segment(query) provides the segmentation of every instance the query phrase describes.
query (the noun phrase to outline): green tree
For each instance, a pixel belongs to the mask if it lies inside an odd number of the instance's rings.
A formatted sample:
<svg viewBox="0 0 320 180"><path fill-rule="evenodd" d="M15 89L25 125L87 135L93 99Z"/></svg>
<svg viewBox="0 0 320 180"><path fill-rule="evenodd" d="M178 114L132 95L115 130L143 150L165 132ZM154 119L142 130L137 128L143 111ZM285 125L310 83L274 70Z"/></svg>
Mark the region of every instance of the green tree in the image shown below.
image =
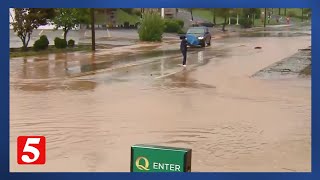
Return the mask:
<svg viewBox="0 0 320 180"><path fill-rule="evenodd" d="M211 10L212 14L212 19L213 17L212 22L214 24L216 24L216 12L215 8L211 8L208 10Z"/></svg>
<svg viewBox="0 0 320 180"><path fill-rule="evenodd" d="M224 22L222 27L222 31L226 31L225 27L227 23L227 19L230 13L230 10L232 9L228 8L219 8L218 10L217 8L217 13L219 16L224 17Z"/></svg>
<svg viewBox="0 0 320 180"><path fill-rule="evenodd" d="M52 9L44 8L14 8L15 17L13 18L13 22L11 23L14 31L21 40L23 44L22 48L25 50L27 49L30 39L32 33L35 28L36 30L39 26L44 25L48 24L48 19L53 18L54 14Z"/></svg>
<svg viewBox="0 0 320 180"><path fill-rule="evenodd" d="M76 25L80 24L81 23L88 22L90 17L88 9L84 9L68 8L59 8L57 10L55 18L53 20L54 26L55 24L55 29L62 28L64 32L64 38L66 41L67 34L70 30L76 27Z"/></svg>
<svg viewBox="0 0 320 180"><path fill-rule="evenodd" d="M260 17L261 11L259 8L246 8L242 10L243 12L243 18L251 18L253 24L254 26L254 23L255 19Z"/></svg>

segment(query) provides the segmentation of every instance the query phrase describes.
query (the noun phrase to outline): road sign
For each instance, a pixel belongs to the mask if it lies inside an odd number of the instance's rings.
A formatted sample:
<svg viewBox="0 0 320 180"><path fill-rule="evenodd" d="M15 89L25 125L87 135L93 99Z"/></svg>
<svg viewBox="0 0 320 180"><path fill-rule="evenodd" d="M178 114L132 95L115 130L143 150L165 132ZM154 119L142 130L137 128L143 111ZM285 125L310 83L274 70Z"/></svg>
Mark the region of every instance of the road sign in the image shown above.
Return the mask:
<svg viewBox="0 0 320 180"><path fill-rule="evenodd" d="M140 145L135 145L131 147L131 164L130 171L133 172L191 172L191 149L182 148L168 147L163 146L147 145L142 144Z"/></svg>

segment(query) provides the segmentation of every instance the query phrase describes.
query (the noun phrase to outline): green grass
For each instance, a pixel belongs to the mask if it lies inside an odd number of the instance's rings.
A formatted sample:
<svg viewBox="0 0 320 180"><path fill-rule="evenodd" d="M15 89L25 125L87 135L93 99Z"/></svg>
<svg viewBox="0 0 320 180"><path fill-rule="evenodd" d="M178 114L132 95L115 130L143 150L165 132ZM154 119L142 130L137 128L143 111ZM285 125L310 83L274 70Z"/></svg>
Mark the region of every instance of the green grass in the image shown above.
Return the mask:
<svg viewBox="0 0 320 180"><path fill-rule="evenodd" d="M205 9L193 9L192 12L193 12L193 16L194 16L207 20L205 21L213 22L213 14L211 10ZM222 17L216 16L216 22L217 24L221 24L225 21L224 20Z"/></svg>
<svg viewBox="0 0 320 180"><path fill-rule="evenodd" d="M19 57L33 56L45 54L54 53L72 52L79 51L90 51L91 49L91 45L76 45L75 47L71 48L62 49L58 49L53 46L49 46L47 50L38 51L34 51L30 46L27 50L28 51L22 51L22 49L20 48L10 48L10 58Z"/></svg>
<svg viewBox="0 0 320 180"><path fill-rule="evenodd" d="M212 22L213 21L213 17L212 10L206 9L193 9L193 15L200 18L204 19L210 22ZM286 13L288 15L291 13L296 15L293 17L291 17L291 21L294 22L301 22L301 8L287 8ZM219 16L216 16L216 22L217 24L221 24L224 22L224 18ZM260 17L259 19L255 19L255 26L263 26L263 21L262 23ZM269 25L275 25L280 24L275 21L277 20L271 19L269 23L266 24ZM279 9L278 8L274 8L273 10L273 14L276 15L280 14L279 13ZM284 16L284 8L281 8L280 16ZM304 17L305 21L307 19L307 15L305 14L304 13ZM264 12L264 8L261 8L261 12ZM235 18L234 16L233 18Z"/></svg>
<svg viewBox="0 0 320 180"><path fill-rule="evenodd" d="M140 17L134 14L129 14L124 11L120 9L118 9L116 13L116 18L117 16L116 20L118 24L122 24L127 21L128 22L131 24L133 24L137 23L140 19Z"/></svg>
<svg viewBox="0 0 320 180"><path fill-rule="evenodd" d="M140 17L134 14L129 14L121 9L117 9L116 13L115 14L116 20L116 24L120 25L127 21L128 22L131 24L133 24L137 23L140 19ZM108 25L106 24L112 20L105 15L107 14L102 13L98 13L97 15L96 13L96 24L104 25Z"/></svg>

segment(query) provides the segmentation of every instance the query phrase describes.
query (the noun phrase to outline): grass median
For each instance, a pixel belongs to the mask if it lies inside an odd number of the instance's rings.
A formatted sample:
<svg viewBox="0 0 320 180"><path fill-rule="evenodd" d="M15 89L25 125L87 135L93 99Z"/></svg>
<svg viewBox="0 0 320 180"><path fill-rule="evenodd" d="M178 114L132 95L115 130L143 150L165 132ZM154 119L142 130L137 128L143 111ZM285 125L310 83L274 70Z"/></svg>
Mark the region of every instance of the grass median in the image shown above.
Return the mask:
<svg viewBox="0 0 320 180"><path fill-rule="evenodd" d="M77 45L74 47L70 47L63 49L59 49L55 48L52 44L52 46L49 46L48 49L44 50L36 51L31 48L33 47L30 47L25 51L22 50L22 48L10 48L10 58L19 57L33 56L46 54L55 53L73 52L78 51L91 51L91 45Z"/></svg>

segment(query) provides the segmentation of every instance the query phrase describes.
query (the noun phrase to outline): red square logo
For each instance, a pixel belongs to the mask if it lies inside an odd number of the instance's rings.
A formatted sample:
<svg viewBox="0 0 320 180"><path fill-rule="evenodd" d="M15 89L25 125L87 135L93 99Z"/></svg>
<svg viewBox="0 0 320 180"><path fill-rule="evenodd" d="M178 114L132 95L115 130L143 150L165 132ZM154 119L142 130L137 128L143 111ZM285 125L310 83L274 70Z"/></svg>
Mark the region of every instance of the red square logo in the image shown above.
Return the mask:
<svg viewBox="0 0 320 180"><path fill-rule="evenodd" d="M46 158L46 140L44 136L19 136L17 139L17 160L18 164L45 164Z"/></svg>

